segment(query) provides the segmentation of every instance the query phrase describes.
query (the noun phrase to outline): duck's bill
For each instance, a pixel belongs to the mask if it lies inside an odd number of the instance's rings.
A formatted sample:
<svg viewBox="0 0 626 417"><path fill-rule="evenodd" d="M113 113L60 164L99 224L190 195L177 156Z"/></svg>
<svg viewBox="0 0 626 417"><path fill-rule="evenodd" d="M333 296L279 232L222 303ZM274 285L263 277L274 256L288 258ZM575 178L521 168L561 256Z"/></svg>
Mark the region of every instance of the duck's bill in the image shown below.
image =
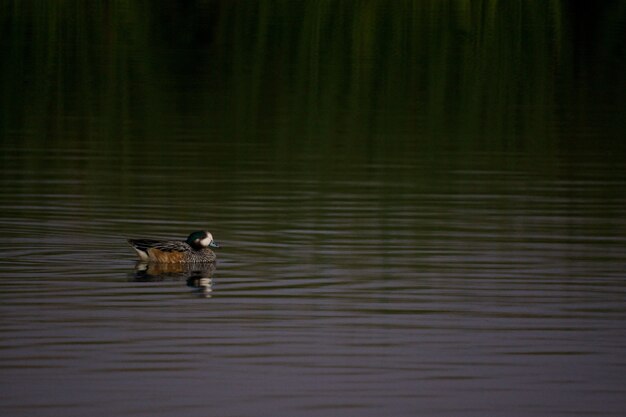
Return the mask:
<svg viewBox="0 0 626 417"><path fill-rule="evenodd" d="M213 241L212 240L209 244L210 247L216 248L220 248L220 246L217 242Z"/></svg>

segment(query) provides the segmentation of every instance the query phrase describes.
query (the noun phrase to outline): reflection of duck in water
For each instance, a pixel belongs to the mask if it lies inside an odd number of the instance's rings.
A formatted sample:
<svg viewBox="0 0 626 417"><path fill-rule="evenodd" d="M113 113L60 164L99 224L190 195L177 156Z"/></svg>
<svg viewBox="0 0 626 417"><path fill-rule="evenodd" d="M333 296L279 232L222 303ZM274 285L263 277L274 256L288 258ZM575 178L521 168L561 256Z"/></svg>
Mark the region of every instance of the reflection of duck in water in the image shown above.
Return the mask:
<svg viewBox="0 0 626 417"><path fill-rule="evenodd" d="M186 241L165 241L149 239L129 239L128 242L135 250L141 260L145 262L168 263L197 263L214 262L216 259L216 255L210 248L219 248L219 246L213 239L211 233L204 231L197 231L190 234Z"/></svg>
<svg viewBox="0 0 626 417"><path fill-rule="evenodd" d="M210 296L212 289L212 277L216 267L214 262L208 262L196 263L192 262L180 263L152 263L138 262L135 269L134 279L137 281L160 281L169 279L174 280L181 280L185 279L188 286L196 289L205 296Z"/></svg>

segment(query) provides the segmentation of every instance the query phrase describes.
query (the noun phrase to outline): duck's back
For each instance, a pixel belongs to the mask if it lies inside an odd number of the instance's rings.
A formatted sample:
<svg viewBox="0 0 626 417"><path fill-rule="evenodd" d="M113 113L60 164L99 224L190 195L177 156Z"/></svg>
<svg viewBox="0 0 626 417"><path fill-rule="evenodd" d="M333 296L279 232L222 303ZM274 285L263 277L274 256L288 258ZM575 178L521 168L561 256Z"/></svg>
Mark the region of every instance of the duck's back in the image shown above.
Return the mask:
<svg viewBox="0 0 626 417"><path fill-rule="evenodd" d="M150 261L162 263L197 262L213 262L216 258L215 254L208 248L204 248L200 250L194 250L188 243L181 241L162 241L150 239L129 239L128 242L135 250L142 261Z"/></svg>
<svg viewBox="0 0 626 417"><path fill-rule="evenodd" d="M128 241L132 246L138 250L145 252L152 248L157 249L163 252L187 252L191 251L191 247L187 243L180 241L163 241L151 239L129 239Z"/></svg>

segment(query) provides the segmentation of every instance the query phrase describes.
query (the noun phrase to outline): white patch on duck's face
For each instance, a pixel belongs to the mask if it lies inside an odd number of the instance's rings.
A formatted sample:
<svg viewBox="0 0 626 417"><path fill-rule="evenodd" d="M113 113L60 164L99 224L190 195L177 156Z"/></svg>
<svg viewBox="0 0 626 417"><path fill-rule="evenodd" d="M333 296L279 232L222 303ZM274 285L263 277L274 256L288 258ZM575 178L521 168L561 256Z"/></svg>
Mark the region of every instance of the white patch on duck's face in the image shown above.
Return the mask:
<svg viewBox="0 0 626 417"><path fill-rule="evenodd" d="M209 245L213 240L211 233L207 232L206 233L206 237L200 240L199 242L202 247L208 247Z"/></svg>

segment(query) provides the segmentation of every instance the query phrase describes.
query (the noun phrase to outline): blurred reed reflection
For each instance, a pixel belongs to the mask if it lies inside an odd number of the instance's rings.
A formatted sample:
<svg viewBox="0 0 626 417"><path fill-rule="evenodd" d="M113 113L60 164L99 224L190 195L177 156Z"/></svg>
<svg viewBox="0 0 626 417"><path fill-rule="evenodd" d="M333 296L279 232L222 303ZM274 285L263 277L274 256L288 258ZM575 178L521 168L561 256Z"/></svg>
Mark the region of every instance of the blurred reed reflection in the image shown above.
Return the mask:
<svg viewBox="0 0 626 417"><path fill-rule="evenodd" d="M589 25L568 2L556 0L539 2L515 1L381 1L298 2L271 0L251 2L191 1L188 9L169 6L150 7L96 1L87 6L76 0L54 4L13 2L11 13L0 14L0 22L8 29L0 41L5 53L0 68L3 89L0 134L27 127L29 145L51 144L98 151L109 162L119 160L129 169L147 147L160 149L166 156L178 143L171 138L189 126L206 132L202 142L217 144L223 134L236 143L245 143L257 132L273 131L266 144L283 153L297 143L307 150L313 145L330 151L340 144L357 156L369 149L379 152L406 151L425 143L435 147L488 145L493 148L533 147L547 151L561 145L559 130L565 124L584 131L592 123L603 123L608 139L617 137L625 107L614 105L624 99L624 89L610 87L625 84L620 34L625 14L620 2L605 2L597 6L596 21ZM586 28L584 49L573 43L581 27ZM566 142L590 139L566 137ZM387 139L383 145L377 136L383 134Z"/></svg>

